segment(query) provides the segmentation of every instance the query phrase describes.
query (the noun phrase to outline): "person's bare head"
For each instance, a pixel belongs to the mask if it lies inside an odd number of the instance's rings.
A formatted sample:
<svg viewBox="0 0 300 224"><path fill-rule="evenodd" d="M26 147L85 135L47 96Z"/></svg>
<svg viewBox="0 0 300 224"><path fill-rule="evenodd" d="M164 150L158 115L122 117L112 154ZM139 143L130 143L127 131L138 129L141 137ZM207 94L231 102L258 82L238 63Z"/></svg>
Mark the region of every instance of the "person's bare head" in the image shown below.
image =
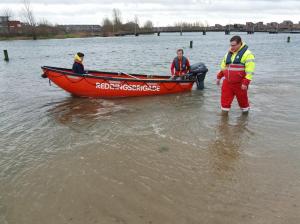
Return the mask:
<svg viewBox="0 0 300 224"><path fill-rule="evenodd" d="M178 49L177 52L177 56L180 60L183 56L183 53L184 55L183 49Z"/></svg>
<svg viewBox="0 0 300 224"><path fill-rule="evenodd" d="M233 36L230 40L230 51L233 52L237 52L239 50L242 45L242 40L240 36Z"/></svg>

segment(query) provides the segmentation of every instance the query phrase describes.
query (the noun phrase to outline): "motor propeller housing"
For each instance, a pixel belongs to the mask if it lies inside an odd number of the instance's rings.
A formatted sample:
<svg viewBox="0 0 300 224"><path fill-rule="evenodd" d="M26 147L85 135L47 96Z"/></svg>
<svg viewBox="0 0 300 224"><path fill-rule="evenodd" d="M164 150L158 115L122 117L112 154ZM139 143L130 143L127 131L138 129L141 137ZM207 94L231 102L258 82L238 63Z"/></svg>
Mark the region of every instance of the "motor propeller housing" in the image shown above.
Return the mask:
<svg viewBox="0 0 300 224"><path fill-rule="evenodd" d="M194 64L190 66L190 70L188 74L187 75L187 79L191 80L195 80L197 85L197 89L199 90L203 90L204 88L204 80L208 71L208 69L204 63L200 62L195 64Z"/></svg>

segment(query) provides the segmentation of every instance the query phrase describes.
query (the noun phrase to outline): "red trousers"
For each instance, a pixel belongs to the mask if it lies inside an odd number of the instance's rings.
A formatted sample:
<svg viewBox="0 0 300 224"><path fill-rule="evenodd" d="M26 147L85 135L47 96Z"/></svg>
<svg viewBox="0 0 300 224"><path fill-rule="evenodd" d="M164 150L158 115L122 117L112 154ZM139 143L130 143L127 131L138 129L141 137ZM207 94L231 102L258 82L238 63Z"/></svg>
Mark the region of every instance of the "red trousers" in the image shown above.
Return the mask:
<svg viewBox="0 0 300 224"><path fill-rule="evenodd" d="M249 105L247 90L242 90L241 87L242 83L233 83L235 84L229 83L225 78L223 81L221 95L221 102L222 110L229 111L229 110L231 107L232 102L235 96L236 96L238 103L240 107L243 111L248 111L250 106Z"/></svg>

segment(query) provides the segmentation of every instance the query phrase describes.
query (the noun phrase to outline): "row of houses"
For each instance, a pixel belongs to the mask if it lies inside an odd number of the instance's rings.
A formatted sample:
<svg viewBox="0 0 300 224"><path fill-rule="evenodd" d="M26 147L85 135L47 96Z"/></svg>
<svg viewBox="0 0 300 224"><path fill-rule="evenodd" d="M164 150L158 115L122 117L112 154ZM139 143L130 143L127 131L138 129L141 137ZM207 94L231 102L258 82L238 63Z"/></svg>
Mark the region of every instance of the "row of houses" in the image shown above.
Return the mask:
<svg viewBox="0 0 300 224"><path fill-rule="evenodd" d="M251 22L246 22L246 24L234 24L223 26L219 24L215 24L214 26L206 27L210 30L218 30L231 29L243 31L300 31L300 21L296 24L289 20L286 20L281 23L273 22L265 24L262 22L255 23ZM27 26L27 24L21 22L16 20L9 20L9 17L5 16L0 16L0 34L18 34L22 33L22 28ZM68 33L77 33L81 32L94 33L99 33L102 31L102 27L99 25L59 25L55 27L63 32ZM134 29L135 25L129 24L127 29Z"/></svg>
<svg viewBox="0 0 300 224"><path fill-rule="evenodd" d="M14 20L9 20L9 17L7 16L0 16L0 34L13 33L20 33L22 25L20 21Z"/></svg>
<svg viewBox="0 0 300 224"><path fill-rule="evenodd" d="M258 30L276 30L287 31L300 30L300 20L298 24L294 24L293 22L289 20L286 20L280 23L274 22L273 22L265 24L262 22L257 23L247 22L246 25L247 28L251 28L252 27L257 29Z"/></svg>
<svg viewBox="0 0 300 224"><path fill-rule="evenodd" d="M216 29L215 30L227 28L228 29L232 29L244 31L291 31L297 30L298 32L300 29L300 20L299 22L295 24L291 21L290 20L286 20L280 23L274 22L273 22L265 24L262 22L252 23L254 22L246 22L246 24L234 24L223 26L219 24L214 24L216 25L210 28L212 28Z"/></svg>
<svg viewBox="0 0 300 224"><path fill-rule="evenodd" d="M22 28L23 28L29 25L26 24L16 20L9 20L9 16L0 16L0 34L17 34L22 33ZM59 29L62 31L68 33L75 33L84 32L93 33L97 33L101 32L101 26L99 25L59 25L55 27Z"/></svg>

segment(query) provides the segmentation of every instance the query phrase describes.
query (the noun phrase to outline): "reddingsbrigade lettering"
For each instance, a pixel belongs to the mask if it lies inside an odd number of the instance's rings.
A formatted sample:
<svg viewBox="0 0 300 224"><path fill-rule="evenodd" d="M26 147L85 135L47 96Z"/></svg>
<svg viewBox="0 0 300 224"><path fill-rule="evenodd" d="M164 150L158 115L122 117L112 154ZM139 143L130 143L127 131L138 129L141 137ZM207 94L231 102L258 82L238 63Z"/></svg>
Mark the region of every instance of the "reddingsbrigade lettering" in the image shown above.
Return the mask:
<svg viewBox="0 0 300 224"><path fill-rule="evenodd" d="M116 83L98 83L97 81L96 86L97 89L113 90L117 90L134 91L160 91L160 86L155 84L156 85L132 85Z"/></svg>

